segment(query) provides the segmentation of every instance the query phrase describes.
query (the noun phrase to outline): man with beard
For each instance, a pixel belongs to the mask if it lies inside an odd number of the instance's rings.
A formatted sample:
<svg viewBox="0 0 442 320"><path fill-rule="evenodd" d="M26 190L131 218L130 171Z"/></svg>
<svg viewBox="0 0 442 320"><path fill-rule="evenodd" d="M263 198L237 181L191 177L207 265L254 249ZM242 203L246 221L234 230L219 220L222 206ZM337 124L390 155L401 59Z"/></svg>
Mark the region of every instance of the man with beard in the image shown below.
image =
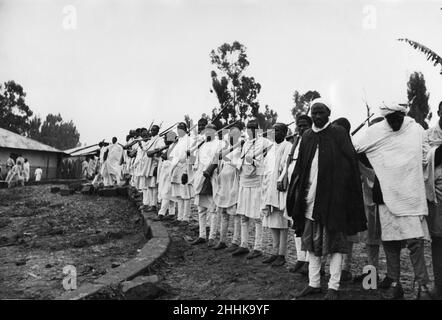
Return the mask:
<svg viewBox="0 0 442 320"><path fill-rule="evenodd" d="M302 248L309 252L309 284L298 297L321 293L320 280L321 258L330 255L330 278L325 299L330 300L338 300L338 292L342 266L342 255L348 251L347 236L355 234L366 229L366 222L357 156L355 152L349 136L344 128L330 124L330 109L328 104L321 100L315 100L312 104L311 111L313 127L305 132L301 141L298 159L291 179L287 201L288 214L293 218L295 231L298 236L302 236Z"/></svg>
<svg viewBox="0 0 442 320"><path fill-rule="evenodd" d="M429 281L424 254L424 238L429 237L425 217L428 213L423 170L424 133L422 127L411 118L406 116L408 109L407 104L392 103L381 106L380 111L385 120L369 127L365 134L355 144L356 151L365 154L373 167L380 184L384 204L379 204L379 213L382 241L387 263L387 277L392 281L391 285L382 295L384 299L401 299L404 293L400 281L400 255L403 244L406 244L410 252L410 257L418 286L417 299L429 298L427 285Z"/></svg>

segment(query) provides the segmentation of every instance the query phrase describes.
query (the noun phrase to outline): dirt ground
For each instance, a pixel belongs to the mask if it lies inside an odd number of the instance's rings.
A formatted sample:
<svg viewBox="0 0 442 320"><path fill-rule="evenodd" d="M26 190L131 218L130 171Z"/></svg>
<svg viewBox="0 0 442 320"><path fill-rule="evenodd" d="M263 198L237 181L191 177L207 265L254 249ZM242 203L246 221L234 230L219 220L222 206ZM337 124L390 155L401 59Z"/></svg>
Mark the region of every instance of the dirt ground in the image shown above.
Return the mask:
<svg viewBox="0 0 442 320"><path fill-rule="evenodd" d="M91 281L106 273L110 268L115 267L135 256L145 241L142 231L141 217L136 210L127 200L120 198L103 198L78 194L67 196L50 193L50 188L55 185L44 185L0 190L0 299L53 299L64 292L62 281L64 277L63 266L72 265L77 269L77 286Z"/></svg>
<svg viewBox="0 0 442 320"><path fill-rule="evenodd" d="M51 185L27 187L23 189L0 190L0 298L19 299L52 299L64 292L62 285L63 267L69 264L76 266L78 275L78 285L89 282L136 255L144 242L141 229L141 219L132 203L121 198L102 198L95 196L73 195L64 197L50 192ZM171 244L166 254L148 272L160 276L160 284L167 292L158 299L186 300L191 299L229 299L233 300L254 299L292 299L307 285L308 279L303 275L289 273L287 269L296 262L296 252L294 246L293 231L289 232L288 263L284 266L275 268L262 263L263 257L248 261L243 257L234 258L226 250L214 251L204 245L192 246L189 242L197 236L198 228L196 208L192 207L192 224L187 227L179 227L169 222L163 222L170 234ZM340 299L379 299L379 291L365 291L361 285L349 282L341 285ZM407 250L403 249L402 257L402 281L407 299L414 299L413 274ZM360 273L366 261L364 244L355 244L352 268L353 274ZM266 257L271 251L271 233L264 228L264 252ZM431 257L428 242L426 248L426 261L432 279ZM380 268L381 278L385 273L385 257L381 249ZM322 279L322 285L325 292L329 275L327 264L326 275ZM251 226L249 244L252 248L254 230ZM324 296L319 294L308 299L320 299Z"/></svg>
<svg viewBox="0 0 442 320"><path fill-rule="evenodd" d="M225 250L216 251L207 248L205 244L195 246L189 245L189 240L196 237L198 231L196 218L197 214L194 208L191 227L178 227L168 222L163 222L169 231L171 236L172 242L168 252L151 272L157 274L162 278L162 282L168 289L168 293L159 299L227 299L231 300L254 299L268 299L273 300L292 299L308 284L308 280L305 276L288 272L288 267L293 266L296 261L296 252L294 246L294 234L291 230L289 234L288 263L284 266L275 268L262 263L263 258L248 260L243 257L233 257ZM340 299L380 299L380 293L376 290L363 290L362 285L349 282L341 285ZM412 288L414 278L407 250L403 249L402 257L403 271L401 277L406 299L412 299L416 296ZM366 263L365 249L363 244L355 244L354 249L354 255L351 272L359 274ZM264 229L265 257L271 252L271 231ZM430 248L426 242L426 262L432 279L432 270ZM385 275L386 269L384 253L381 248L380 269L381 279ZM327 262L326 274L322 279L322 288L326 291L329 274ZM252 247L254 231L252 227L249 246ZM320 294L307 299L322 299L324 294ZM229 240L231 235L229 231Z"/></svg>

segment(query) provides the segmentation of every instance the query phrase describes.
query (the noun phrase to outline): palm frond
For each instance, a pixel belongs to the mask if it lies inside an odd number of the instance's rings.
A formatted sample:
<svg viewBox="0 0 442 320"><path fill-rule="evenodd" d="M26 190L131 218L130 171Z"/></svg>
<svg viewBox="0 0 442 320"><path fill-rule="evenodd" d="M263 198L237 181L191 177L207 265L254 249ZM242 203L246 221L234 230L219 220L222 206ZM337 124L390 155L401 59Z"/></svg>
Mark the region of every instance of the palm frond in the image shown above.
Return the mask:
<svg viewBox="0 0 442 320"><path fill-rule="evenodd" d="M427 56L427 60L428 60L434 63L434 67L435 66L439 64L442 68L442 58L436 53L427 47L417 42L410 40L406 38L401 38L397 40L400 41L405 42L407 43L415 49L418 50L422 52ZM441 69L441 73L442 75L442 71Z"/></svg>

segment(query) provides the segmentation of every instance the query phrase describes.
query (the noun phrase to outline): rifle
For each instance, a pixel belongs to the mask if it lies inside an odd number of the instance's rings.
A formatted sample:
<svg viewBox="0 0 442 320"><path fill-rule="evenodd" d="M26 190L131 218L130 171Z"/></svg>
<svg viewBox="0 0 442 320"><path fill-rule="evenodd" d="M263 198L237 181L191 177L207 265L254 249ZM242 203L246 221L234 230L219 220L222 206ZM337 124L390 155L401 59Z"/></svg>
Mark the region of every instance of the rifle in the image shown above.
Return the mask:
<svg viewBox="0 0 442 320"><path fill-rule="evenodd" d="M283 192L287 190L288 184L288 173L289 167L291 163L294 159L293 160L294 153L301 139L301 137L298 133L296 136L296 139L292 146L291 150L288 156L288 158L286 162L286 165L284 169L284 173L282 181L282 185L281 190L278 190Z"/></svg>
<svg viewBox="0 0 442 320"><path fill-rule="evenodd" d="M94 145L87 146L73 151L69 154L71 154L84 150L90 148L97 146L98 146L98 144L94 144Z"/></svg>
<svg viewBox="0 0 442 320"><path fill-rule="evenodd" d="M375 114L373 113L365 119L356 129L352 131L351 136L354 136L359 130L363 128L366 122L370 120L370 118Z"/></svg>
<svg viewBox="0 0 442 320"><path fill-rule="evenodd" d="M228 106L229 105L227 105L223 107L220 111L211 121L212 123L217 120L218 120L222 113Z"/></svg>
<svg viewBox="0 0 442 320"><path fill-rule="evenodd" d="M161 133L160 132L159 136L162 136L166 134L178 124L180 122L177 122L165 130Z"/></svg>
<svg viewBox="0 0 442 320"><path fill-rule="evenodd" d="M149 133L153 125L154 121L153 119L148 129L148 131Z"/></svg>
<svg viewBox="0 0 442 320"><path fill-rule="evenodd" d="M215 132L215 140L216 138L216 137L221 131L226 129L237 123L239 121L236 121L232 123L227 125ZM207 140L205 140L201 142L200 143L197 147L198 148L194 149L192 148L191 152L195 150L200 148Z"/></svg>

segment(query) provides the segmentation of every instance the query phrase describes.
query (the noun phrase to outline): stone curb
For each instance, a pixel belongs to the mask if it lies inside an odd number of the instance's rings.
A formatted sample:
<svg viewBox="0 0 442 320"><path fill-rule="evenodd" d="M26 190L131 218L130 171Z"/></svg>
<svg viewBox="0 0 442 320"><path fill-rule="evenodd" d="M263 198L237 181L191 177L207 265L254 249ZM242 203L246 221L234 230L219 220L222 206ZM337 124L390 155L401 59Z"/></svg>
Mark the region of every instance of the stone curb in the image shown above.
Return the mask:
<svg viewBox="0 0 442 320"><path fill-rule="evenodd" d="M140 212L144 222L143 227L143 233L147 241L136 257L128 261L116 268L109 270L109 272L97 279L92 283L81 285L77 290L66 292L54 300L71 300L94 299L94 296L100 296L100 294L116 286L125 281L129 281L142 274L167 251L170 243L170 239L167 230L160 222L156 222L151 219L156 215L148 212ZM136 200L129 196L130 201Z"/></svg>

